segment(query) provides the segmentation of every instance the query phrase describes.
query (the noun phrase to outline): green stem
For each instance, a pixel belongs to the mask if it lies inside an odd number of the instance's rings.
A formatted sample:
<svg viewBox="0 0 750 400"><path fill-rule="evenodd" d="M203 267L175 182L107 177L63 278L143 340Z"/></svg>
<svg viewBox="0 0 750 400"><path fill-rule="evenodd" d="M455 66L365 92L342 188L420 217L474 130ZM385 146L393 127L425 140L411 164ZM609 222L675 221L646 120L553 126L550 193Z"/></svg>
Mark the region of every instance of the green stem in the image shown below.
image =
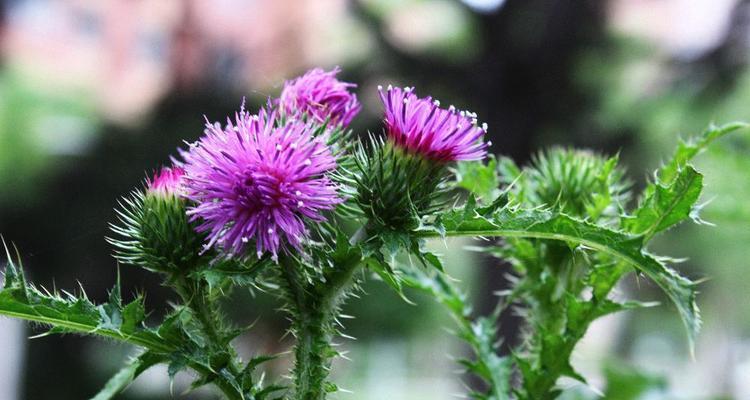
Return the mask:
<svg viewBox="0 0 750 400"><path fill-rule="evenodd" d="M204 333L213 347L220 347L222 341L221 336L216 327L215 317L218 312L215 305L206 301L206 287L202 282L189 280L185 276L180 274L174 277L174 282L173 286L185 305L191 309L199 322Z"/></svg>
<svg viewBox="0 0 750 400"><path fill-rule="evenodd" d="M295 365L294 370L295 400L324 400L327 392L326 381L330 371L331 359L336 353L331 344L335 331L333 326L337 309L345 294L361 261L361 257L354 257L342 263L335 265L333 270L325 276L325 284L310 284L300 272L301 266L289 257L282 257L280 263L283 277L289 294L293 309L293 326L297 340L295 347ZM359 230L350 241L353 245L365 238L364 228Z"/></svg>
<svg viewBox="0 0 750 400"><path fill-rule="evenodd" d="M434 237L475 236L517 238L525 238L562 241L576 243L612 256L645 272L659 283L660 275L654 274L651 265L644 265L644 260L649 261L642 253L633 251L623 251L597 239L597 237L585 238L576 235L554 232L532 231L521 229L505 229L501 228L481 229L467 229L455 229L442 233L431 231L418 231L413 233L417 236L427 238ZM576 344L584 334L588 326L596 316L596 304L603 300L617 281L615 278L606 289L601 292L602 296L593 300L595 305L584 318L585 322L581 328L574 331L569 331L564 335L566 339L552 363L540 366L539 380L535 379L527 389L530 399L551 399L555 397L551 392L558 379L564 372L571 354ZM543 304L545 299L536 299ZM552 314L556 315L557 311L552 310Z"/></svg>
<svg viewBox="0 0 750 400"><path fill-rule="evenodd" d="M331 357L334 352L330 345L332 340L331 325L332 319L331 315L322 310L315 310L302 317L296 322L297 344L295 348L295 395L298 400L324 400L327 392L325 387L325 383L330 369Z"/></svg>
<svg viewBox="0 0 750 400"><path fill-rule="evenodd" d="M601 304L607 297L625 271L624 264L618 263L612 267L619 271L606 282L602 282L602 286L590 301L591 305L586 313L580 326L574 329L569 326L565 326L565 331L563 335L564 343L562 347L556 354L551 363L542 364L540 368L543 372L538 375L542 377L527 388L530 399L547 399L551 400L557 398L560 394L553 391L558 380L564 373L573 351L578 342L582 339L591 323L600 316L599 309ZM565 313L561 313L557 310L546 310L545 314L553 315L565 324ZM537 303L542 305L549 304L537 295ZM536 340L541 343L542 338ZM540 295L549 295L547 292ZM540 334L535 331L536 336Z"/></svg>
<svg viewBox="0 0 750 400"><path fill-rule="evenodd" d="M544 372L540 374L541 379L535 382L533 386L528 388L530 399L554 400L561 394L552 391L564 371L575 347L585 334L590 324L595 318L595 306L587 313L585 327L575 331L566 331L565 338L565 343L562 349L556 355L551 364L542 365L541 369Z"/></svg>
<svg viewBox="0 0 750 400"><path fill-rule="evenodd" d="M288 257L283 257L280 261L283 277L286 283L293 309L293 327L297 340L295 347L295 365L294 370L295 398L301 400L317 400L325 398L324 382L327 375L326 362L323 351L330 340L330 335L326 333L323 325L326 319L319 307L313 303L316 299L309 293L310 289L298 271L301 267Z"/></svg>
<svg viewBox="0 0 750 400"><path fill-rule="evenodd" d="M217 346L221 346L222 339L216 328L215 317L217 310L205 301L203 293L197 293L189 305L193 310L210 342Z"/></svg>
<svg viewBox="0 0 750 400"><path fill-rule="evenodd" d="M227 379L223 376L200 364L190 364L191 368L203 376L212 376L216 378L211 382L225 395L227 400L246 400L245 396Z"/></svg>
<svg viewBox="0 0 750 400"><path fill-rule="evenodd" d="M174 287L182 299L184 304L192 310L209 342L209 346L215 351L225 351L232 356L226 367L239 383L240 379L241 369L237 362L234 349L229 344L225 344L221 334L217 329L216 315L219 315L215 303L207 302L206 285L199 281L191 281L182 275L176 275L174 279ZM190 366L198 372L207 377L214 377L213 383L231 400L236 399L244 400L244 395L228 380L211 369L199 366Z"/></svg>

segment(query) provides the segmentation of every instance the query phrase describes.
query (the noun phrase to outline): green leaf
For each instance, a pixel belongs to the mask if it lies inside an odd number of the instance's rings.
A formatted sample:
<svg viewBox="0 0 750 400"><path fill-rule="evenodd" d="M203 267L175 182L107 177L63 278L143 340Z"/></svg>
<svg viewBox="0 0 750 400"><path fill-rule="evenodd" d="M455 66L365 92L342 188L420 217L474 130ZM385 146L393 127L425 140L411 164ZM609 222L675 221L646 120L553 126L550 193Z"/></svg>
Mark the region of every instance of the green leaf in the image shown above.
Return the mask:
<svg viewBox="0 0 750 400"><path fill-rule="evenodd" d="M159 355L149 352L147 352L132 360L108 381L105 386L98 394L91 398L91 400L109 400L126 389L139 375L149 368L167 360L163 355Z"/></svg>
<svg viewBox="0 0 750 400"><path fill-rule="evenodd" d="M238 286L244 287L256 285L258 276L269 266L273 264L273 262L270 255L265 255L249 265L247 265L231 260L221 262L209 267L199 269L191 273L191 277L204 281L209 285L209 290L213 290L222 287L227 283Z"/></svg>
<svg viewBox="0 0 750 400"><path fill-rule="evenodd" d="M646 242L656 234L690 218L698 221L695 205L701 195L703 176L687 163L702 152L714 141L729 133L748 127L745 123L734 122L721 126L710 125L700 136L688 141L680 141L671 159L656 171L654 181L648 184L644 191L639 207L633 212L633 216L624 221L624 226L632 233L643 235Z"/></svg>
<svg viewBox="0 0 750 400"><path fill-rule="evenodd" d="M599 188L596 192L592 193L590 200L586 205L586 213L590 221L597 221L614 202L617 207L622 206L618 203L619 199L612 195L620 194L624 201L627 196L622 194L629 185L621 183L622 178L617 167L619 162L619 155L616 155L606 160L601 167L601 171L596 178L596 182Z"/></svg>
<svg viewBox="0 0 750 400"><path fill-rule="evenodd" d="M711 125L698 137L688 141L680 141L673 157L658 170L656 175L660 183L668 185L673 181L690 160L702 152L715 140L722 137L727 134L738 130L747 128L748 124L740 122L734 122L719 126Z"/></svg>
<svg viewBox="0 0 750 400"><path fill-rule="evenodd" d="M150 350L154 353L161 354L170 353L179 347L180 343L160 336L155 330L142 327L142 298L137 299L123 309L120 303L119 287L117 285L110 293L110 302L99 305L93 304L84 294L77 296L67 293L50 293L45 290L41 290L25 282L21 265L14 262L12 258L8 258L8 264L5 271L4 289L0 293L0 315L22 319L53 327L48 333L75 333L89 335L96 335L130 343Z"/></svg>
<svg viewBox="0 0 750 400"><path fill-rule="evenodd" d="M386 260L381 257L372 256L365 259L364 262L367 267L378 275L381 279L384 282L394 290L395 290L401 299L410 304L415 304L405 295L400 272L394 269Z"/></svg>
<svg viewBox="0 0 750 400"><path fill-rule="evenodd" d="M483 216L476 213L472 217L466 218L466 210L459 209L444 213L441 217L441 222L445 230L445 236L472 236L522 238L531 238L557 240L586 247L609 255L621 260L649 277L664 291L676 307L687 329L690 347L692 351L695 338L700 328L699 312L695 300L695 284L668 267L663 261L649 254L645 251L640 237L602 227L561 214L543 210L528 210L506 207L488 216ZM440 235L436 230L420 229L413 234L422 237L436 237Z"/></svg>
<svg viewBox="0 0 750 400"><path fill-rule="evenodd" d="M427 261L428 264L431 265L440 271L444 271L444 269L441 261L439 256L431 252L421 252L421 258Z"/></svg>
<svg viewBox="0 0 750 400"><path fill-rule="evenodd" d="M144 297L139 297L122 308L122 329L125 331L133 331L137 329L145 319L146 315L144 301Z"/></svg>
<svg viewBox="0 0 750 400"><path fill-rule="evenodd" d="M335 265L344 265L361 261L362 257L362 249L358 246L352 245L346 235L342 231L337 231L336 236L336 246L334 250L330 255L331 259Z"/></svg>
<svg viewBox="0 0 750 400"><path fill-rule="evenodd" d="M612 400L638 400L646 398L667 398L667 381L665 377L648 374L641 370L618 363L608 362L605 366L605 376L607 381L604 398Z"/></svg>
<svg viewBox="0 0 750 400"><path fill-rule="evenodd" d="M485 202L498 196L499 178L497 168L497 161L494 156L490 155L486 164L481 161L472 161L460 162L453 171L456 178L456 185L472 193Z"/></svg>
<svg viewBox="0 0 750 400"><path fill-rule="evenodd" d="M470 392L470 397L477 400L505 400L510 399L512 367L512 358L497 355L497 345L499 341L497 335L497 311L488 317L480 317L473 319L471 315L471 307L467 301L467 296L456 287L444 273L437 271L430 275L423 270L411 269L404 279L405 283L412 287L429 293L440 303L446 307L458 326L456 335L471 346L475 359L459 359L458 361L468 371L482 379L487 383L488 388L487 392Z"/></svg>
<svg viewBox="0 0 750 400"><path fill-rule="evenodd" d="M255 394L255 399L262 399L274 392L286 389L286 386L276 385L270 385L263 388L263 381L264 377L262 373L256 381L255 377L257 367L278 357L274 355L252 357L242 372L240 381L241 381L243 391Z"/></svg>
<svg viewBox="0 0 750 400"><path fill-rule="evenodd" d="M98 305L91 302L84 294L77 296L67 293L50 293L25 282L21 265L8 256L8 264L5 271L4 286L0 294L0 314L39 323L51 327L47 334L58 333L73 333L100 336L132 344L147 349L143 359L128 367L113 377L99 396L107 399L121 390L145 368L159 362L170 362L170 374L187 367L194 369L200 376L199 380L216 385L231 399L246 399L234 372L227 370L232 364L232 355L225 350L207 349L205 339L196 328L193 316L183 306L171 313L158 328L148 328L143 325L145 314L142 297L138 297L132 302L123 307L119 283L110 292L109 301Z"/></svg>
<svg viewBox="0 0 750 400"><path fill-rule="evenodd" d="M682 168L675 179L668 186L657 183L652 184L647 190L646 196L632 218L625 221L625 227L632 233L644 236L647 240L656 234L669 228L689 218L695 204L699 199L703 186L703 176L689 165Z"/></svg>

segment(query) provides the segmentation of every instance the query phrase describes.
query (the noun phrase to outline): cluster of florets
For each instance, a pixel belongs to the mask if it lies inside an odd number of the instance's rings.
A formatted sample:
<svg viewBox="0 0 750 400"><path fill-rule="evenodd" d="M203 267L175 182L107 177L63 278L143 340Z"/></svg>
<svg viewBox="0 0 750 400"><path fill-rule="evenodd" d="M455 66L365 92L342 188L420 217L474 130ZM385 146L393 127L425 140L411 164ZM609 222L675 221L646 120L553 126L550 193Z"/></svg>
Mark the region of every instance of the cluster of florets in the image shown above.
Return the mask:
<svg viewBox="0 0 750 400"><path fill-rule="evenodd" d="M184 174L185 174L184 169L178 166L174 166L172 167L165 167L154 174L153 178L146 180L148 192L152 194L166 197L171 196L180 196L184 194L184 188L182 183Z"/></svg>
<svg viewBox="0 0 750 400"><path fill-rule="evenodd" d="M204 239L202 253L210 249L230 257L270 254L274 259L283 251L303 251L313 224L327 220L325 215L346 199L343 181L330 178L337 167L337 158L350 156L331 151L332 140L341 140L341 133L362 108L352 90L357 85L337 80L338 68L327 72L317 68L286 83L279 98L269 102L253 114L244 107L224 124L206 122L203 136L182 153L183 161L175 161L175 167L164 169L148 182L147 196L178 197L187 203L185 212L190 223ZM405 188L406 193L385 193L369 188L369 198L376 202L378 196L422 196L410 189L421 184L425 199L413 199L416 204L430 204L433 189L424 185L424 181L437 181L430 177L451 162L483 159L487 146L482 139L487 126L478 127L475 114L440 108L438 102L428 98L418 98L411 88L379 90L385 109L384 120L388 139L383 143L396 158L390 165L401 171L385 172L387 180L402 180L389 188ZM424 174L411 174L415 164ZM403 165L397 158L403 156L411 162ZM398 214L401 210L392 207L388 212Z"/></svg>
<svg viewBox="0 0 750 400"><path fill-rule="evenodd" d="M227 252L236 255L245 254L250 241L254 241L258 257L267 251L276 256L284 243L299 250L306 233L305 219L320 221L325 219L320 212L331 209L341 201L335 184L325 175L336 167L336 162L325 142L325 136L314 137L315 127L310 124L296 121L278 125L276 111L261 110L258 114L252 115L243 109L223 127L219 124L207 124L204 137L190 149L185 163L187 192L186 197L196 204L189 212L193 219L201 221L198 230L208 233L208 246L218 245Z"/></svg>
<svg viewBox="0 0 750 400"><path fill-rule="evenodd" d="M281 111L287 115L303 115L310 118L319 123L327 123L340 126L347 126L359 112L362 108L355 95L349 90L355 88L356 84L340 81L335 78L340 71L338 67L328 72L318 68L313 69L302 76L286 83L277 102Z"/></svg>
<svg viewBox="0 0 750 400"><path fill-rule="evenodd" d="M385 91L382 87L378 88L385 110L385 121L388 138L397 146L436 162L450 162L468 160L479 160L485 157L488 144L481 140L487 130L487 125L477 126L476 114L465 111L458 111L452 104L448 109L440 108L440 102L429 97L423 98L417 97L412 87L400 88L389 86Z"/></svg>

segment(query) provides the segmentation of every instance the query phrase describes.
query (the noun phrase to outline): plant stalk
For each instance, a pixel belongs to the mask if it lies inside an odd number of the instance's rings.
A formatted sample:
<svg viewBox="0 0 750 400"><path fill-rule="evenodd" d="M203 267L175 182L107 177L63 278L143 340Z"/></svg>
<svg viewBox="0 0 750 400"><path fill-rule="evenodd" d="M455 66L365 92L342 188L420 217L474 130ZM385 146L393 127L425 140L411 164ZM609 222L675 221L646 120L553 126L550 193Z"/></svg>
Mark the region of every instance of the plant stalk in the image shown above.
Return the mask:
<svg viewBox="0 0 750 400"><path fill-rule="evenodd" d="M331 360L336 354L331 343L336 332L334 325L337 309L346 293L346 289L351 285L355 273L360 264L361 258L357 257L336 265L333 271L325 275L325 283L321 284L308 283L301 271L302 266L289 257L282 257L280 261L282 276L286 283L293 309L293 327L297 340L294 351L295 355L294 379L295 385L294 400L324 400L331 386L326 380L330 371ZM363 227L352 238L350 243L355 244L365 238Z"/></svg>
<svg viewBox="0 0 750 400"><path fill-rule="evenodd" d="M236 380L240 381L241 370L237 363L234 350L229 344L224 344L220 333L217 329L214 316L217 315L216 304L206 301L206 289L202 282L192 282L180 275L175 278L176 285L174 285L184 304L192 310L209 342L209 346L216 351L225 351L233 355L226 367ZM244 395L228 380L216 372L202 366L192 366L193 369L205 376L215 378L213 382L229 400L245 400Z"/></svg>

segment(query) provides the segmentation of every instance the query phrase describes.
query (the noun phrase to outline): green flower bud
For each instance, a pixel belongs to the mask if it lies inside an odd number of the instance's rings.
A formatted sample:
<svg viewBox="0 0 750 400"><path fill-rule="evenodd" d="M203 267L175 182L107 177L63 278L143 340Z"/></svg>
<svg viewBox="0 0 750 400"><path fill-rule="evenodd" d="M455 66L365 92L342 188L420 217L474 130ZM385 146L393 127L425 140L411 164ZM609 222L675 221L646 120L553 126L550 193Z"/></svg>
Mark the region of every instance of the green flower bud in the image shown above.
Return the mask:
<svg viewBox="0 0 750 400"><path fill-rule="evenodd" d="M619 216L621 208L628 200L630 196L629 189L630 185L625 178L624 171L617 166L617 157L607 158L590 151L559 148L553 148L538 154L533 158L531 166L525 168L519 185L514 187L515 194L528 204L553 207L571 216L594 220L609 219Z"/></svg>
<svg viewBox="0 0 750 400"><path fill-rule="evenodd" d="M362 145L355 156L358 172L356 179L357 193L355 197L356 203L370 222L378 226L397 230L413 228L419 224L419 218L434 212L444 204L437 200L445 196L448 171L445 163L438 163L399 147L389 140L371 138L369 155Z"/></svg>
<svg viewBox="0 0 750 400"><path fill-rule="evenodd" d="M107 239L115 248L115 256L118 261L127 264L135 265L154 272L168 272L193 268L200 261L204 237L195 230L194 223L190 222L187 215L187 202L182 196L182 187L183 171L178 167L162 169L152 180L147 180L146 191L135 191L128 197L123 198L117 211L119 225L112 224L111 229L120 237Z"/></svg>

